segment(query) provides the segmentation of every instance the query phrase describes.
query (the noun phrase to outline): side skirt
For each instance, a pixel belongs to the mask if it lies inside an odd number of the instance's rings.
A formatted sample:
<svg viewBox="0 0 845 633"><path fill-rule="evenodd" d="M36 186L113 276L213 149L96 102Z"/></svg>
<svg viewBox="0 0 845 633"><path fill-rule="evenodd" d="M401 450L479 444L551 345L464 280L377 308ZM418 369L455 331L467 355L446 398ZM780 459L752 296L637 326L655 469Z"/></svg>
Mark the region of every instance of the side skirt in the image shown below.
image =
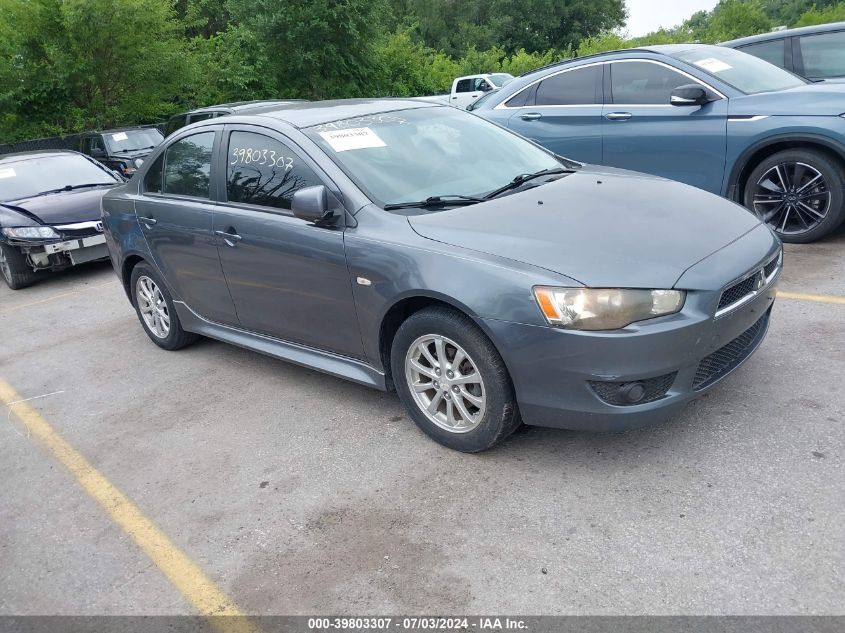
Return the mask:
<svg viewBox="0 0 845 633"><path fill-rule="evenodd" d="M193 311L183 301L173 301L183 329L308 368L384 391L387 391L385 375L364 362L302 345L285 341L208 321Z"/></svg>

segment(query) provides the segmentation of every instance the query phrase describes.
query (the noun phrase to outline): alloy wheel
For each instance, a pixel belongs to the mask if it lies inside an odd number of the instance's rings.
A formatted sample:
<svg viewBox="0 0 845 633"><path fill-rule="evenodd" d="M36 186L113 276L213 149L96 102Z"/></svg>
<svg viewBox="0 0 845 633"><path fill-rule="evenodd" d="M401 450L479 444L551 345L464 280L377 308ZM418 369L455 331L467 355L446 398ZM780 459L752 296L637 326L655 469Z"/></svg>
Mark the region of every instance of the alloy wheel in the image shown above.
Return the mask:
<svg viewBox="0 0 845 633"><path fill-rule="evenodd" d="M753 201L753 209L757 216L781 234L790 235L805 233L819 224L827 216L831 203L831 193L826 180L819 170L805 163L797 162L789 162L775 165L763 174L756 183Z"/></svg>
<svg viewBox="0 0 845 633"><path fill-rule="evenodd" d="M410 347L405 357L405 371L407 383L414 400L428 420L441 428L454 433L466 433L476 428L482 421L486 405L486 398L484 382L475 363L464 349L454 341L441 335L429 334L418 338Z"/></svg>
<svg viewBox="0 0 845 633"><path fill-rule="evenodd" d="M170 317L165 299L158 285L148 276L140 276L136 285L136 295L140 314L147 328L157 337L163 339L167 337L170 331Z"/></svg>

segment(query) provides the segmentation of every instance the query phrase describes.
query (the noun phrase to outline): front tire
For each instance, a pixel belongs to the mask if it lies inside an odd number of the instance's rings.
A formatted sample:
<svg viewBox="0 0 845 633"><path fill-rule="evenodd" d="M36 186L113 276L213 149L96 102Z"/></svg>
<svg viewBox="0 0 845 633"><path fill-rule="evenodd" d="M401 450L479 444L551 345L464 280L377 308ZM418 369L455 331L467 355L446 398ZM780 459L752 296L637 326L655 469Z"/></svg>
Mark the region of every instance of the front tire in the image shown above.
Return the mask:
<svg viewBox="0 0 845 633"><path fill-rule="evenodd" d="M490 340L468 317L452 309L438 306L423 309L404 321L397 332L391 350L391 370L399 397L408 413L421 430L443 446L463 452L477 452L485 450L509 436L520 425L520 421L513 386L503 361Z"/></svg>
<svg viewBox="0 0 845 633"><path fill-rule="evenodd" d="M26 255L18 248L4 243L0 243L0 274L10 289L15 290L21 289L31 285L36 281L36 273L28 264L26 260Z"/></svg>
<svg viewBox="0 0 845 633"><path fill-rule="evenodd" d="M835 230L845 218L845 176L842 165L823 152L809 149L791 149L776 153L762 161L750 174L745 186L743 203L773 229L784 242L805 243L814 241Z"/></svg>
<svg viewBox="0 0 845 633"><path fill-rule="evenodd" d="M159 347L169 350L178 350L196 341L199 335L185 331L182 327L171 296L157 272L146 263L139 263L132 270L130 285L132 301L141 324L150 339Z"/></svg>

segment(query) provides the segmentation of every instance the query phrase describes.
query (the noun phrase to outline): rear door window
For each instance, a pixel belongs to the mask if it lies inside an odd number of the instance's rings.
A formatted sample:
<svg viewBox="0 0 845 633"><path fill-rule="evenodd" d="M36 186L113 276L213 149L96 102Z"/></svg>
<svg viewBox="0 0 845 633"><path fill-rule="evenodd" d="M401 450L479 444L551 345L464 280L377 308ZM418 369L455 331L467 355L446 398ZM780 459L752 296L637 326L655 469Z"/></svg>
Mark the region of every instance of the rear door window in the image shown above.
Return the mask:
<svg viewBox="0 0 845 633"><path fill-rule="evenodd" d="M315 173L303 160L298 153L282 142L264 135L246 131L233 131L229 138L227 161L227 201L232 202L289 210L294 193L301 188L323 184Z"/></svg>
<svg viewBox="0 0 845 633"><path fill-rule="evenodd" d="M786 68L785 59L785 39L767 41L741 47L737 50L750 54L782 68Z"/></svg>
<svg viewBox="0 0 845 633"><path fill-rule="evenodd" d="M599 79L601 72L601 65L595 65L576 69L557 74L541 81L536 91L535 102L536 106L549 105L582 105L599 104L600 100L597 95L597 91L600 85Z"/></svg>
<svg viewBox="0 0 845 633"><path fill-rule="evenodd" d="M812 79L821 79L845 76L845 31L833 32L802 36L798 38L803 64L803 75Z"/></svg>
<svg viewBox="0 0 845 633"><path fill-rule="evenodd" d="M212 154L215 132L204 132L183 138L169 146L165 153L165 159L163 193L201 198L210 199L210 182Z"/></svg>

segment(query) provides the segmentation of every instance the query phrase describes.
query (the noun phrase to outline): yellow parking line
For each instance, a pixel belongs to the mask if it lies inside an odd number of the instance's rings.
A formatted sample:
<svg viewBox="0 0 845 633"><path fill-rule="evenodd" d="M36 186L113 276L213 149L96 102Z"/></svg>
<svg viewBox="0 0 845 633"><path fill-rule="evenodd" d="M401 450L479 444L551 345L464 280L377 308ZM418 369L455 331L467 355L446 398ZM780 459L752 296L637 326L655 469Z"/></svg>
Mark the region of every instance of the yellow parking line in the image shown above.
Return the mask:
<svg viewBox="0 0 845 633"><path fill-rule="evenodd" d="M202 616L236 616L210 618L210 624L221 633L255 633L256 629L251 621L241 613L235 603L227 596L133 503L87 460L56 432L42 416L7 383L0 378L0 400L12 411L32 435L36 436L62 465L66 467L85 491L98 502L108 515L140 548Z"/></svg>
<svg viewBox="0 0 845 633"><path fill-rule="evenodd" d="M780 298L816 302L845 305L845 296L813 294L783 291L779 290L777 294Z"/></svg>

